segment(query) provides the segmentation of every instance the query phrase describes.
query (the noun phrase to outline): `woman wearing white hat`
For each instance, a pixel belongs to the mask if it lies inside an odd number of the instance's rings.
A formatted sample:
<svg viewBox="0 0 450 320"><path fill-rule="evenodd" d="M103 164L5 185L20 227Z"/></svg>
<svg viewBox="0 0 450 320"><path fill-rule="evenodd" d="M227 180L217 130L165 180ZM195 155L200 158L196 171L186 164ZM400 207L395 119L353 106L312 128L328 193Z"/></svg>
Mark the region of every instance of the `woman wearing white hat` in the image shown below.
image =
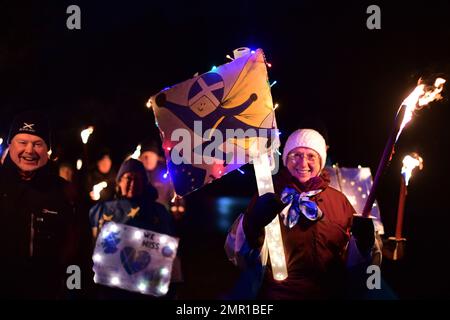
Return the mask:
<svg viewBox="0 0 450 320"><path fill-rule="evenodd" d="M329 178L324 168L327 155L327 147L324 139L317 131L310 129L298 129L290 135L285 145L282 157L285 167L274 180L275 193L268 193L259 197L255 196L246 211L234 225L227 239L226 250L230 260L239 265L256 266L250 260L255 258L263 266L261 255L255 254L261 250L264 240L264 227L278 215L280 222L288 272L288 278L282 281L274 281L269 262L261 274L262 285L258 287L257 297L264 299L315 299L341 297L344 291L348 264L348 248L351 247L357 251L357 258L364 262L370 261L372 248L374 244L374 233L373 224L370 219L354 218L355 211L345 196L339 191L329 186ZM348 246L352 234L352 245Z"/></svg>

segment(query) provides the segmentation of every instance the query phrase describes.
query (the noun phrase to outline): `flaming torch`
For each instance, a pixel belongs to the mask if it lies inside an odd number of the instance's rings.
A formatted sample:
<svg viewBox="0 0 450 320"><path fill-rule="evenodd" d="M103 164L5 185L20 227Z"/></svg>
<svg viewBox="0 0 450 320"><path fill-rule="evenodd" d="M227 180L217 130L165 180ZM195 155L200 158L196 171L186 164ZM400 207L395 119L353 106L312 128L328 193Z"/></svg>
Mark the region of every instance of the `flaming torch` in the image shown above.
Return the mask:
<svg viewBox="0 0 450 320"><path fill-rule="evenodd" d="M94 127L93 126L89 126L89 127L81 131L80 135L82 140L83 146L83 161L86 165L85 164L86 169L88 168L87 163L88 165L88 156L87 143L90 136L93 132L94 131Z"/></svg>
<svg viewBox="0 0 450 320"><path fill-rule="evenodd" d="M99 183L95 185L94 184L92 191L90 192L90 196L93 201L97 201L100 200L101 194L100 196L101 191L107 187L108 185L106 181L103 181Z"/></svg>
<svg viewBox="0 0 450 320"><path fill-rule="evenodd" d="M95 127L91 126L86 129L82 130L80 135L81 135L82 142L86 145L90 136L93 132Z"/></svg>
<svg viewBox="0 0 450 320"><path fill-rule="evenodd" d="M445 79L437 78L432 86L426 86L420 79L418 85L406 99L402 103L397 113L394 123L394 127L385 146L384 151L380 160L371 190L362 213L363 217L369 217L372 208L375 200L376 193L382 173L391 160L394 152L395 144L397 141L404 128L411 120L415 111L420 110L429 103L435 100L439 100L442 98L440 94L446 81Z"/></svg>
<svg viewBox="0 0 450 320"><path fill-rule="evenodd" d="M130 158L136 159L140 159L139 158L141 154L141 144L139 144L136 148L132 155L130 155Z"/></svg>
<svg viewBox="0 0 450 320"><path fill-rule="evenodd" d="M389 242L385 248L384 252L385 256L393 260L398 260L403 257L404 249L404 243L406 239L402 237L402 230L403 226L404 214L405 201L407 193L407 187L413 171L415 168L419 168L421 171L423 167L423 159L416 153L412 153L411 155L407 155L403 160L403 166L401 170L401 178L399 200L397 215L397 221L395 235L394 237L389 237L388 240Z"/></svg>

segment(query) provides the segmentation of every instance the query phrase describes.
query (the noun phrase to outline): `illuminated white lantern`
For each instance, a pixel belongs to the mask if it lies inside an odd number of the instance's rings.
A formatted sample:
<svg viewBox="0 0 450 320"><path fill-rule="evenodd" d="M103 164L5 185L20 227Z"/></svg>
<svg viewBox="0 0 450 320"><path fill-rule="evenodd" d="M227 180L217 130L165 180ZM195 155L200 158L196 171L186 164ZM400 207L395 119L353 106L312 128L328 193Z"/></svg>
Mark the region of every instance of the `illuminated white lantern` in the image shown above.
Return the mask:
<svg viewBox="0 0 450 320"><path fill-rule="evenodd" d="M179 239L166 235L147 230L113 222L109 222L103 227L97 240L93 256L95 276L94 279L95 283L115 287L134 292L138 292L143 294L157 296L163 296L168 292L171 276L173 260L176 256Z"/></svg>

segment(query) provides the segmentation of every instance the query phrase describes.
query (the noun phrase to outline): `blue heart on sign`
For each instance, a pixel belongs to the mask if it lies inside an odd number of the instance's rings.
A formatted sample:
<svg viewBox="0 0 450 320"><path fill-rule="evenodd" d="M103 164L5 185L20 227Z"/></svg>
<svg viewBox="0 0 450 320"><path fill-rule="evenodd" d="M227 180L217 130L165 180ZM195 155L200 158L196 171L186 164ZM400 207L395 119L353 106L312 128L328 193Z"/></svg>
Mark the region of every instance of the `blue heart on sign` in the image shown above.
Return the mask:
<svg viewBox="0 0 450 320"><path fill-rule="evenodd" d="M120 256L122 264L129 275L140 271L146 268L149 264L151 260L151 257L149 253L145 251L137 251L131 247L124 247L121 251Z"/></svg>

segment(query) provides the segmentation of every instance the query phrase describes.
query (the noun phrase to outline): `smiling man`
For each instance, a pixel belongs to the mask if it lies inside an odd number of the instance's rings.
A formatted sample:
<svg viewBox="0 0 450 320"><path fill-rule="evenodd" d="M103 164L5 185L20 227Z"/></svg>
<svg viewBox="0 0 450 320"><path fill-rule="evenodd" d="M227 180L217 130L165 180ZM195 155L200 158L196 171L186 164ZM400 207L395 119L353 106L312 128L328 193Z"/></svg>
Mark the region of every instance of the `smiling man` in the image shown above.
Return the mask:
<svg viewBox="0 0 450 320"><path fill-rule="evenodd" d="M17 133L12 139L10 143L10 150L9 152L11 159L18 168L21 175L24 180L29 180L38 169L46 165L48 161L48 147L46 142L40 137L32 134L24 133Z"/></svg>
<svg viewBox="0 0 450 320"><path fill-rule="evenodd" d="M2 232L0 232L0 241L2 248L0 255L1 264L0 269L0 296L11 298L41 298L52 299L61 298L64 290L66 269L73 260L74 248L71 244L77 242L73 240L75 228L71 225L74 221L74 210L66 192L67 183L50 168L48 153L50 146L50 125L46 116L36 111L30 111L18 115L12 123L8 139L9 153L0 169L0 220L2 224Z"/></svg>

